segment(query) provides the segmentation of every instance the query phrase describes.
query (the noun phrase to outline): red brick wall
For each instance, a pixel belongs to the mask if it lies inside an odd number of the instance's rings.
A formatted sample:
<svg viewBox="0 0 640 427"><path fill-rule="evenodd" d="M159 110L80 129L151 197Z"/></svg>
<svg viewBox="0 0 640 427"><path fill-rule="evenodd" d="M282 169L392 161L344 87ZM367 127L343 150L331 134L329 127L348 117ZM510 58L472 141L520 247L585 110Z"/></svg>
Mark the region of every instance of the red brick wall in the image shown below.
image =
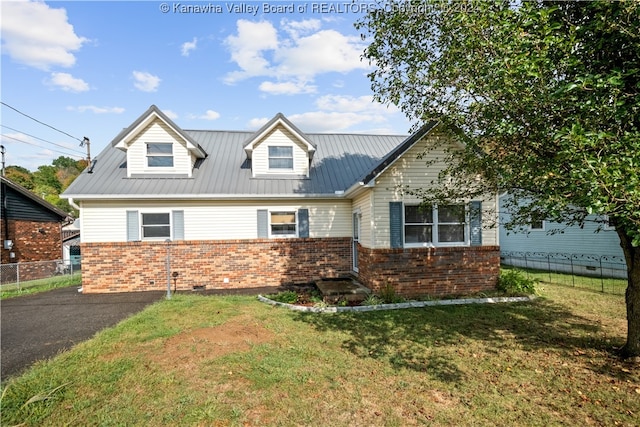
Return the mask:
<svg viewBox="0 0 640 427"><path fill-rule="evenodd" d="M4 243L0 242L1 263L10 263L36 261L44 261L62 259L62 253L61 224L56 222L41 222L21 220L14 220L10 219L8 222L8 236L5 236L4 219L0 224L0 228L2 231L2 240L8 239L13 240L14 245L12 250L8 250L4 249ZM15 254L15 258L10 258L10 252Z"/></svg>
<svg viewBox="0 0 640 427"><path fill-rule="evenodd" d="M351 238L320 238L270 240L266 239L218 241L178 241L168 244L161 242L87 243L81 244L83 292L90 293L159 290L167 290L167 248L169 248L171 273L178 272L177 290L191 290L195 286L203 286L208 289L219 288L235 289L279 285L285 283L300 283L323 277L331 278L345 276L351 272ZM170 285L174 288L173 277ZM224 282L225 277L229 279L228 283Z"/></svg>
<svg viewBox="0 0 640 427"><path fill-rule="evenodd" d="M393 286L397 294L404 296L431 295L446 295L465 294L494 289L499 275L500 259L499 246L392 249L370 249L359 246L359 280L366 286L377 292L389 285Z"/></svg>

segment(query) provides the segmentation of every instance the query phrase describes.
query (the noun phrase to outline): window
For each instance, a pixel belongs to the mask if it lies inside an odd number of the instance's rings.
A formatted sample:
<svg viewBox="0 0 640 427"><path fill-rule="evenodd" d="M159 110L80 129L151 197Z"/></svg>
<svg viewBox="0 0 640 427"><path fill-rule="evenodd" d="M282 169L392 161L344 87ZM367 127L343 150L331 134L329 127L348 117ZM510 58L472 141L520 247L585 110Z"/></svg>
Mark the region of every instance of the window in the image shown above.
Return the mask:
<svg viewBox="0 0 640 427"><path fill-rule="evenodd" d="M464 205L442 205L437 207L438 242L443 243L458 243L465 242L465 230L466 226L465 221L465 209Z"/></svg>
<svg viewBox="0 0 640 427"><path fill-rule="evenodd" d="M269 165L269 169L284 169L293 170L293 147L287 146L268 146Z"/></svg>
<svg viewBox="0 0 640 427"><path fill-rule="evenodd" d="M142 213L142 239L166 239L171 237L170 214L168 213Z"/></svg>
<svg viewBox="0 0 640 427"><path fill-rule="evenodd" d="M173 154L172 150L173 144L171 143L147 143L147 163L149 167L173 167L174 163L173 158Z"/></svg>
<svg viewBox="0 0 640 427"><path fill-rule="evenodd" d="M529 229L532 231L544 231L545 229L545 221L543 220L532 219L530 223L529 224Z"/></svg>
<svg viewBox="0 0 640 427"><path fill-rule="evenodd" d="M271 235L277 237L296 236L296 211L274 211L270 213L270 223Z"/></svg>
<svg viewBox="0 0 640 427"><path fill-rule="evenodd" d="M405 206L405 243L409 244L428 243L432 242L433 226L433 211L431 206L419 207L421 206Z"/></svg>
<svg viewBox="0 0 640 427"><path fill-rule="evenodd" d="M468 235L466 219L466 211L464 205L449 205L429 206L405 205L404 210L404 233L405 245L410 246L424 246L428 244L441 245L466 244Z"/></svg>

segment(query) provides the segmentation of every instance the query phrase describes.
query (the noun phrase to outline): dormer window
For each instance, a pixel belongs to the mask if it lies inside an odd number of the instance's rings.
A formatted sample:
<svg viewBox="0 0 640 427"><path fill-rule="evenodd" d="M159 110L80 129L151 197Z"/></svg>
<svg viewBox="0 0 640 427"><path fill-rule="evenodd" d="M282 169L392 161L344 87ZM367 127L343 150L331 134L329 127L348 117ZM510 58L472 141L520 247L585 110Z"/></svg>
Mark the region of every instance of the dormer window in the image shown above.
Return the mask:
<svg viewBox="0 0 640 427"><path fill-rule="evenodd" d="M147 143L147 163L148 167L173 167L174 163L173 152L173 143Z"/></svg>
<svg viewBox="0 0 640 427"><path fill-rule="evenodd" d="M268 159L269 169L280 170L293 170L293 146L268 146Z"/></svg>

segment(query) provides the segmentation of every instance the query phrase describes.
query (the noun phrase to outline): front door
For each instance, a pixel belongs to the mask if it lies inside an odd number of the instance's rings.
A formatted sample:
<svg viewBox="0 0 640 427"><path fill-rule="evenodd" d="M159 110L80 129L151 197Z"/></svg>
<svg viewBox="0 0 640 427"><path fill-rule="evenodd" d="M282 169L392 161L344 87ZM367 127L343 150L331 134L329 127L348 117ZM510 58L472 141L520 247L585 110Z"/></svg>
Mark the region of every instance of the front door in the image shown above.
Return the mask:
<svg viewBox="0 0 640 427"><path fill-rule="evenodd" d="M358 246L360 230L360 213L353 213L353 228L352 251L352 259L353 271L358 272Z"/></svg>

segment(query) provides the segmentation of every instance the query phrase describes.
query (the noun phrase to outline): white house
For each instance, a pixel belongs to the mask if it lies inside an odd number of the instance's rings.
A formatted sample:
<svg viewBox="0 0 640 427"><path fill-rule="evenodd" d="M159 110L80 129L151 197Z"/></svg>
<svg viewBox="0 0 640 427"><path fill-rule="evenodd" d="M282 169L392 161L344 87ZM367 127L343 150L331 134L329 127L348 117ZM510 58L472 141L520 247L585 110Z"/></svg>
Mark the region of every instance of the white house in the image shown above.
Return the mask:
<svg viewBox="0 0 640 427"><path fill-rule="evenodd" d="M418 207L420 200L410 196L402 189L428 187L441 169L437 164L426 165L439 152L430 152L421 160L428 140L441 139L445 145L457 144L438 123L429 123L410 136L304 133L280 113L256 132L238 131L183 130L154 105L122 131L62 195L80 209L83 292L163 290L169 273L178 275L170 282L179 289L259 287L354 275L364 284L375 290L390 285L403 295L463 293L494 288L499 268L498 230L482 226L482 217L492 216L487 223L496 223L497 194L483 200L469 200L453 205Z"/></svg>

